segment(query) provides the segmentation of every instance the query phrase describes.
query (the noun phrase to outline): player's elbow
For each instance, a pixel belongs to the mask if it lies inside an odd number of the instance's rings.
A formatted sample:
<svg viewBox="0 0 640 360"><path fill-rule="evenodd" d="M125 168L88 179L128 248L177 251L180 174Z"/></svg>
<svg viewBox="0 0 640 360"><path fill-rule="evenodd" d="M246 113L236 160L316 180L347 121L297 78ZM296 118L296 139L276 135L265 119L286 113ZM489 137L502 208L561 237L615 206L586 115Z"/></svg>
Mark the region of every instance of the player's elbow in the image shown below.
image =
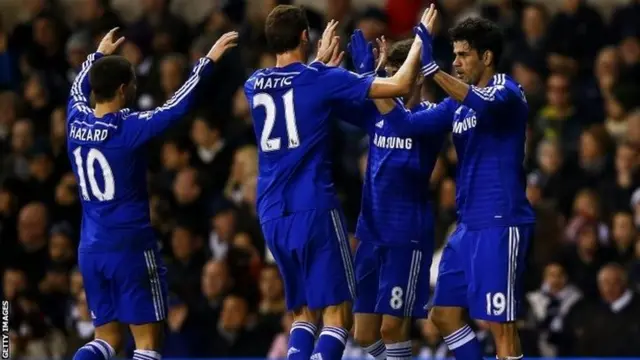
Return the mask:
<svg viewBox="0 0 640 360"><path fill-rule="evenodd" d="M397 90L399 95L396 95L400 97L405 97L409 95L412 89L412 83L409 81L407 81L402 80L397 83Z"/></svg>

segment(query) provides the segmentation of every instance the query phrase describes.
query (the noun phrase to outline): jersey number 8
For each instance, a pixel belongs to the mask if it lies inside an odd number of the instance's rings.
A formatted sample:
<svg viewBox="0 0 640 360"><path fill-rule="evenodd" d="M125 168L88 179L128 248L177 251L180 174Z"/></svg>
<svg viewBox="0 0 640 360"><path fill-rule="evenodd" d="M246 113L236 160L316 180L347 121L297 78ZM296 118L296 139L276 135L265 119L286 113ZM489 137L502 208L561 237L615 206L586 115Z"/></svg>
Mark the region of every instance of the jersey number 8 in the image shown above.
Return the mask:
<svg viewBox="0 0 640 360"><path fill-rule="evenodd" d="M88 152L86 157L86 161L83 161L82 154L82 147L78 147L73 152L77 169L79 184L82 196L85 201L92 200L89 196L86 179L88 177L91 193L98 201L106 201L113 200L115 195L115 184L112 170L106 158L102 152L92 147ZM97 180L94 166L96 161L100 167L103 177L104 189L100 189ZM85 177L85 168L87 173Z"/></svg>
<svg viewBox="0 0 640 360"><path fill-rule="evenodd" d="M261 135L260 146L262 151L266 152L279 150L281 147L281 137L270 138L272 132L275 124L276 116L276 106L273 97L266 93L257 93L253 99L253 107L263 106L265 109L265 118L264 127ZM282 96L285 112L285 120L288 139L288 149L299 147L300 143L296 120L293 99L294 99L293 88Z"/></svg>

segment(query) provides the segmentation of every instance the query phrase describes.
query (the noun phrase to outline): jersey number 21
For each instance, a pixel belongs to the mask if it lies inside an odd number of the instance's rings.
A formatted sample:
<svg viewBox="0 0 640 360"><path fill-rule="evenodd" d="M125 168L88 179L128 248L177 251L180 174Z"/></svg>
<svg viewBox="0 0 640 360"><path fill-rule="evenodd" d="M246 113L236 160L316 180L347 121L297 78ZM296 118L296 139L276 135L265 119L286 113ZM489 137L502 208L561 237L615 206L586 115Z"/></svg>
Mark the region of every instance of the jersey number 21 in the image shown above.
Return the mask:
<svg viewBox="0 0 640 360"><path fill-rule="evenodd" d="M276 116L276 106L273 97L266 93L257 93L253 99L253 107L263 106L265 109L265 118L264 127L261 135L260 144L261 150L265 152L280 150L281 146L281 137L270 138L272 132L275 124ZM294 96L293 89L291 89L282 96L285 112L284 116L285 120L288 139L288 149L299 147L300 143L297 127L293 100Z"/></svg>

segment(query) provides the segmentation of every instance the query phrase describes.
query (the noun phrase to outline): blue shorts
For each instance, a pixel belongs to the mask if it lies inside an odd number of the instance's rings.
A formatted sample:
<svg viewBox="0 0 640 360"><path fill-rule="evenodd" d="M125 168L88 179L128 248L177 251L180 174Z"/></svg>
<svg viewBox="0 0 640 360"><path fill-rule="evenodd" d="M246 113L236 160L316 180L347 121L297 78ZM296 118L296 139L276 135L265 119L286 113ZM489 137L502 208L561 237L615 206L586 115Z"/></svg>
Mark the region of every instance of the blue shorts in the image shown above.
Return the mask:
<svg viewBox="0 0 640 360"><path fill-rule="evenodd" d="M278 266L284 282L286 303L289 310L294 310L306 305L311 309L320 309L354 300L356 290L351 251L342 213L336 209L323 211L309 210L270 220L262 224L262 230L267 244Z"/></svg>
<svg viewBox="0 0 640 360"><path fill-rule="evenodd" d="M100 326L113 321L137 325L163 321L167 314L167 293L166 268L157 250L131 252L79 252L79 268L82 275L88 306L92 315L94 326Z"/></svg>
<svg viewBox="0 0 640 360"><path fill-rule="evenodd" d="M533 237L534 225L530 224L507 227L492 227L470 231L465 224L458 224L457 228L450 238L443 251L433 302L433 306L463 307L468 308L471 318L496 322L512 322L516 320L522 299L523 287L522 281L525 268L529 241Z"/></svg>
<svg viewBox="0 0 640 360"><path fill-rule="evenodd" d="M399 317L425 318L427 314L427 305L430 293L430 286L429 282L432 259L432 250L401 247L380 246L367 242L361 242L356 250L355 265L358 296L354 305L354 313L367 313L384 314Z"/></svg>

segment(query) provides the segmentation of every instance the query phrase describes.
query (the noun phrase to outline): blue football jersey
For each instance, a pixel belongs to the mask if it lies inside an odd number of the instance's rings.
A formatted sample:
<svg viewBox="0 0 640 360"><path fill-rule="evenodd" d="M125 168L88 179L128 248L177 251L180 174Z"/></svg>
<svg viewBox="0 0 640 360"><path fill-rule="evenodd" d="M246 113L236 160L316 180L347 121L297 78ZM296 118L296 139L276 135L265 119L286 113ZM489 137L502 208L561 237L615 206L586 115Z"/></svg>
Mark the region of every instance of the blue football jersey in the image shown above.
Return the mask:
<svg viewBox="0 0 640 360"><path fill-rule="evenodd" d="M203 58L195 66L189 78L168 102L154 110L140 113L126 109L97 118L89 103L91 90L88 73L93 62L103 55L97 53L91 54L72 85L67 111L68 155L77 180L83 211L79 251L107 251L132 249L150 249L156 246L154 234L150 222L149 200L147 190L147 165L144 145L151 139L160 134L187 114L201 77L212 68L211 60Z"/></svg>
<svg viewBox="0 0 640 360"><path fill-rule="evenodd" d="M429 186L430 177L443 143L445 132L411 136L400 136L382 117L373 102L368 100L361 104L353 104L340 111L339 117L366 130L369 137L369 151L362 196L361 209L356 228L356 236L360 241L389 246L426 245L434 239L434 216ZM435 107L433 103L423 102L410 110L415 112Z"/></svg>
<svg viewBox="0 0 640 360"><path fill-rule="evenodd" d="M433 108L415 113L411 113L399 106L383 117L400 133L411 134L438 133L444 130L451 131L458 158L458 169L456 185L456 198L459 220L471 228L478 228L490 226L510 226L535 222L535 215L526 197L525 173L523 165L525 154L526 126L528 114L528 107L524 93L520 85L504 74L496 74L485 88L472 87L461 104L449 97Z"/></svg>
<svg viewBox="0 0 640 360"><path fill-rule="evenodd" d="M334 209L339 206L332 178L330 126L330 115L334 106L342 101L364 101L374 78L364 77L337 67L329 67L317 61L309 65L294 63L284 67L258 70L245 82L244 91L250 106L259 150L259 171L257 187L257 204L260 221L264 222L291 213L313 209L320 210Z"/></svg>

